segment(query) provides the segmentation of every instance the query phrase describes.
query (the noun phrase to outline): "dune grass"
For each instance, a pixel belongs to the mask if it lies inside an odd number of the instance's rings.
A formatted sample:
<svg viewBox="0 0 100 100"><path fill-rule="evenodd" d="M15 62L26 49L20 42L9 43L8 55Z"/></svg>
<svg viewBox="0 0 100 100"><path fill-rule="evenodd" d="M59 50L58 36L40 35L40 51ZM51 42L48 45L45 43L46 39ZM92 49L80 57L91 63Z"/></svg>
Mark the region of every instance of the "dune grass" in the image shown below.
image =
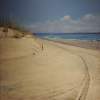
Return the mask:
<svg viewBox="0 0 100 100"><path fill-rule="evenodd" d="M20 33L14 34L13 38L14 37L15 38L19 38L24 36L28 34L32 35L31 31L30 33L29 30L20 23L14 19L9 17L0 17L0 27L3 27L3 30L2 30L6 35L9 29L10 29L18 31Z"/></svg>

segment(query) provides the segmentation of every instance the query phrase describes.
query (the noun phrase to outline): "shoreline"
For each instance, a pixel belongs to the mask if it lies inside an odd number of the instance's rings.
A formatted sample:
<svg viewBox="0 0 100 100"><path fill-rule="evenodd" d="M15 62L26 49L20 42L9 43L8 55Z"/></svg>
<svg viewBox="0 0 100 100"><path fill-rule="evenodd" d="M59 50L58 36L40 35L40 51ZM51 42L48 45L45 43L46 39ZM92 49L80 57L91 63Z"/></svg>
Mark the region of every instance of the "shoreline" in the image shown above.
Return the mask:
<svg viewBox="0 0 100 100"><path fill-rule="evenodd" d="M49 39L43 39L46 40L51 41L63 44L68 45L74 46L82 48L91 49L96 50L100 50L100 41L96 40L78 40L74 39L76 40L70 39L65 39L67 40L63 39L55 40L51 39L53 40Z"/></svg>

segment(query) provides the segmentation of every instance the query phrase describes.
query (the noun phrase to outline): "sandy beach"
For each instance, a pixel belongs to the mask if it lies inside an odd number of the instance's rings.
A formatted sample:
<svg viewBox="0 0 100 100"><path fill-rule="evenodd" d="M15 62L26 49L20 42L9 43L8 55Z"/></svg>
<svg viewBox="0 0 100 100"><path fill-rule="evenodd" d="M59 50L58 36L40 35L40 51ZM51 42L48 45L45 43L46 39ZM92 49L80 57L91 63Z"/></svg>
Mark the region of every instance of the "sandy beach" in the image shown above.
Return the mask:
<svg viewBox="0 0 100 100"><path fill-rule="evenodd" d="M76 46L68 45L67 43L63 43L45 40L44 40L37 38L29 37L25 36L27 37L17 38L19 39L13 38L6 38L0 39L0 99L3 100L99 100L100 98L100 94L99 96L100 90L100 53L99 49L89 49L83 48Z"/></svg>

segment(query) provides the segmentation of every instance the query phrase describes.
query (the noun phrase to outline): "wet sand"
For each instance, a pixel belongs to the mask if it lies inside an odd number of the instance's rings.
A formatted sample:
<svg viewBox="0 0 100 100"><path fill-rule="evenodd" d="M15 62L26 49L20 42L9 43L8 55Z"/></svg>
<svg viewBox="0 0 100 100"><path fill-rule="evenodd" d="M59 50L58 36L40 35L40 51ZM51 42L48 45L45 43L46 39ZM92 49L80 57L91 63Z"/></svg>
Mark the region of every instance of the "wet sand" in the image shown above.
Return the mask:
<svg viewBox="0 0 100 100"><path fill-rule="evenodd" d="M64 44L69 45L75 46L88 49L100 50L100 41L98 40L73 40L69 39L68 41L68 39L64 40L66 39L63 39L59 40L61 39L57 40L52 40L48 39L46 40L53 41Z"/></svg>

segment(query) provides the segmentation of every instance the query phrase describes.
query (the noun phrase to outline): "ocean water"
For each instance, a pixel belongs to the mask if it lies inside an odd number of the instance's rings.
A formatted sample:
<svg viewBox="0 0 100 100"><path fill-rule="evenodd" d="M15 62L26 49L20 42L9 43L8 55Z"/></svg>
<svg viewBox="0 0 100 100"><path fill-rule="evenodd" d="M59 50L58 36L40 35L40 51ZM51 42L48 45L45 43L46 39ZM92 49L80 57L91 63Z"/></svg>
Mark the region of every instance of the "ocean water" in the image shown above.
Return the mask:
<svg viewBox="0 0 100 100"><path fill-rule="evenodd" d="M37 33L36 35L40 37L40 38L51 39L56 40L63 39L67 40L65 39L78 40L96 40L100 41L100 33L57 33L59 34L55 33L57 34L49 33Z"/></svg>

